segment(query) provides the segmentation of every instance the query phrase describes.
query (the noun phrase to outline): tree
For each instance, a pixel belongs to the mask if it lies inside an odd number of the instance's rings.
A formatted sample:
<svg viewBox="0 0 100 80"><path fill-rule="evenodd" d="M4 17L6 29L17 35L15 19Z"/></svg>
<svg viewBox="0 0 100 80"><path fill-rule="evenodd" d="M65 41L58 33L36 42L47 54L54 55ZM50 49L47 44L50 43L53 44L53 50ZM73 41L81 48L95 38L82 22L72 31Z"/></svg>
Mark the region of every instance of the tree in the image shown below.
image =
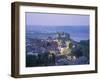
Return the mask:
<svg viewBox="0 0 100 80"><path fill-rule="evenodd" d="M38 65L37 62L37 56L33 55L26 55L26 67L33 67Z"/></svg>
<svg viewBox="0 0 100 80"><path fill-rule="evenodd" d="M80 48L76 48L72 50L72 52L76 57L80 57L84 55L83 54Z"/></svg>

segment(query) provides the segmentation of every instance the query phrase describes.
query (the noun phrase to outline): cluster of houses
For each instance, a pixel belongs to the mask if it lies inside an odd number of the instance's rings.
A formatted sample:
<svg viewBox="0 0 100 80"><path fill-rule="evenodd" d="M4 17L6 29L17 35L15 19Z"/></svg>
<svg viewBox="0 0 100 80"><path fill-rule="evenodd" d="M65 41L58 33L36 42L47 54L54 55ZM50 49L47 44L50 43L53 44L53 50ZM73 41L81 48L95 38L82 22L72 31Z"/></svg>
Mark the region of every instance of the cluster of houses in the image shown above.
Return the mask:
<svg viewBox="0 0 100 80"><path fill-rule="evenodd" d="M70 35L67 33L62 32L58 32L57 34L56 32L56 38L53 39L52 37L49 37L46 39L45 40L41 39L40 40L34 39L31 40L29 44L28 42L26 46L27 54L30 55L36 55L41 54L47 52L50 54L48 55L54 54L56 56L65 56L69 59L75 59L75 57L72 53L72 49L74 45L72 44L72 40L70 39Z"/></svg>

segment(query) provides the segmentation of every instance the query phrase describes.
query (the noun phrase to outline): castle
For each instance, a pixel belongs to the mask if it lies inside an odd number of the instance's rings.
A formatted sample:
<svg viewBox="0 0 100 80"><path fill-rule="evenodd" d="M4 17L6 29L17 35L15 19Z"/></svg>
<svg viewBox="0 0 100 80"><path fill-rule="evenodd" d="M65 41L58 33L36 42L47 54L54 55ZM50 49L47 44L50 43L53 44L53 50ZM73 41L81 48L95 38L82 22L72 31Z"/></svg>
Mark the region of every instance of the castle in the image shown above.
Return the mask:
<svg viewBox="0 0 100 80"><path fill-rule="evenodd" d="M62 32L57 32L56 34L56 38L54 39L49 38L47 41L53 44L53 42L56 43L56 50L54 49L55 47L52 49L48 49L48 52L51 54L48 54L52 56L52 54L53 54L57 56L63 56L68 57L66 58L70 60L75 59L75 57L72 52L73 45L72 40L70 37L70 34Z"/></svg>
<svg viewBox="0 0 100 80"><path fill-rule="evenodd" d="M58 48L61 54L59 55L70 55L71 54L72 44L70 37L71 36L67 33L61 32L63 33L57 33L57 39L56 40L58 44Z"/></svg>

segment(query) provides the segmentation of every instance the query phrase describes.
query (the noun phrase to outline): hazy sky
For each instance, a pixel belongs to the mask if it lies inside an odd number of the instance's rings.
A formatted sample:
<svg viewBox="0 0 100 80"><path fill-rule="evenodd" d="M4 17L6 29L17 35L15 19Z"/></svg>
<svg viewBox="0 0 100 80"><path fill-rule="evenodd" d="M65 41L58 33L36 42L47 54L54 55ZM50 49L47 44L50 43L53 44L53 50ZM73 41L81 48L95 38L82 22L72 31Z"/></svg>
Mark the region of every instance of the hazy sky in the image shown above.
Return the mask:
<svg viewBox="0 0 100 80"><path fill-rule="evenodd" d="M79 25L84 26L88 26L89 24L89 15L81 15L69 14L63 15L65 14L54 14L40 13L26 13L26 18L25 16L26 20L26 25L36 25L51 26L81 26Z"/></svg>

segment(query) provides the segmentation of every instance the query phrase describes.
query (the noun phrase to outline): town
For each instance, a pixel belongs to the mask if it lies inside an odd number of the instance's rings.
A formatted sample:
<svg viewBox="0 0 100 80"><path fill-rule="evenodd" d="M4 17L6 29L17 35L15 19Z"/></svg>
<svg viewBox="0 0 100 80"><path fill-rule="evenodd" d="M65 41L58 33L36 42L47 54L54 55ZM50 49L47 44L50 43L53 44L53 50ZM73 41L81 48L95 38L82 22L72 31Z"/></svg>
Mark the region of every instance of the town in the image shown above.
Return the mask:
<svg viewBox="0 0 100 80"><path fill-rule="evenodd" d="M75 41L70 38L70 34L62 32L57 32L55 35L54 33L55 37L49 36L46 38L45 39L41 38L33 38L27 37L26 40L26 67L42 66L54 66L58 65L56 66L63 65L68 65L83 64L89 64L89 40L85 40L78 42Z"/></svg>

